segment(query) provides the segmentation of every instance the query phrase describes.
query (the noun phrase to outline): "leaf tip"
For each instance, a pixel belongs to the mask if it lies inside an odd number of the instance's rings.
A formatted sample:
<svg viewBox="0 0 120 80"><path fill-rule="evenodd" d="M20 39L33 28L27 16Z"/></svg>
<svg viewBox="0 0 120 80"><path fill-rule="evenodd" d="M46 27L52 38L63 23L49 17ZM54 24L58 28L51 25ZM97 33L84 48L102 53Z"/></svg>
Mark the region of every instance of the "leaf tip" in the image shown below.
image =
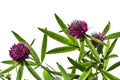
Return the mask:
<svg viewBox="0 0 120 80"><path fill-rule="evenodd" d="M109 20L108 22L109 26L111 24Z"/></svg>
<svg viewBox="0 0 120 80"><path fill-rule="evenodd" d="M54 13L55 16L58 16L56 15L58 14Z"/></svg>

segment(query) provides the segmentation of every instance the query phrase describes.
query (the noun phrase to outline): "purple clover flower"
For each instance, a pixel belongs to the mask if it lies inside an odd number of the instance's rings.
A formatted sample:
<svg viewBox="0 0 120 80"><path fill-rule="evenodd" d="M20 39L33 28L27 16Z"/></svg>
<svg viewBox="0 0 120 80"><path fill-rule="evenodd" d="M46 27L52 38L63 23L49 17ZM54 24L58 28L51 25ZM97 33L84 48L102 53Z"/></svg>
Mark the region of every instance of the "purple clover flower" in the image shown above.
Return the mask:
<svg viewBox="0 0 120 80"><path fill-rule="evenodd" d="M73 36L79 38L83 38L84 36L84 35L88 29L87 23L85 21L75 20L69 25L69 26L68 30L71 36Z"/></svg>
<svg viewBox="0 0 120 80"><path fill-rule="evenodd" d="M93 33L92 34L93 37L102 41L104 41L106 37L104 34L99 32L100 33L95 33L97 32ZM92 43L95 47L99 44L93 40L91 40Z"/></svg>
<svg viewBox="0 0 120 80"><path fill-rule="evenodd" d="M29 51L28 47L21 43L17 43L19 44L14 44L10 49L9 51L10 57L14 60L18 62L22 62L27 58L28 58L29 53L30 55L30 49Z"/></svg>

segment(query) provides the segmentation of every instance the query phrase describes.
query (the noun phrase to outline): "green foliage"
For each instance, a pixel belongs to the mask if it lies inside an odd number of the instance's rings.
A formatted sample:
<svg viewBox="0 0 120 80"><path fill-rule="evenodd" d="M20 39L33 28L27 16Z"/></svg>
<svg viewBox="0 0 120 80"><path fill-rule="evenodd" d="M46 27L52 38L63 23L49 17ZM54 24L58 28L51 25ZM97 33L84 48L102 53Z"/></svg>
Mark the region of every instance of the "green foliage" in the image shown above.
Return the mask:
<svg viewBox="0 0 120 80"><path fill-rule="evenodd" d="M72 46L62 46L64 47L59 47L52 49L47 52L47 54L52 54L63 53L73 51L79 48Z"/></svg>
<svg viewBox="0 0 120 80"><path fill-rule="evenodd" d="M86 43L90 50L91 50L92 54L94 54L95 59L99 62L100 62L100 59L99 54L95 48L92 44L87 38L86 36L85 41Z"/></svg>
<svg viewBox="0 0 120 80"><path fill-rule="evenodd" d="M84 65L80 63L78 63L69 57L68 58L69 62L75 67L81 71L84 71L86 69Z"/></svg>
<svg viewBox="0 0 120 80"><path fill-rule="evenodd" d="M20 66L17 72L16 80L21 80L22 78L24 68L24 64L20 64Z"/></svg>
<svg viewBox="0 0 120 80"><path fill-rule="evenodd" d="M53 78L45 69L43 72L43 76L44 80L53 80Z"/></svg>
<svg viewBox="0 0 120 80"><path fill-rule="evenodd" d="M78 61L82 60L82 59L84 55L84 40L83 38L80 42L80 51L79 60Z"/></svg>
<svg viewBox="0 0 120 80"><path fill-rule="evenodd" d="M106 71L102 70L105 75L111 80L120 80L120 79L114 76Z"/></svg>
<svg viewBox="0 0 120 80"><path fill-rule="evenodd" d="M112 43L108 50L106 55L105 58L108 57L114 48L117 41L117 39L115 39Z"/></svg>
<svg viewBox="0 0 120 80"><path fill-rule="evenodd" d="M30 73L38 80L42 80L40 77L30 65L26 62L25 63L25 64Z"/></svg>
<svg viewBox="0 0 120 80"><path fill-rule="evenodd" d="M13 65L15 62L16 61L10 60L7 60L3 61L0 63L9 64Z"/></svg>
<svg viewBox="0 0 120 80"><path fill-rule="evenodd" d="M63 36L58 33L45 29L41 28L37 28L40 29L38 30L44 33L44 35L42 41L41 50L39 54L38 55L33 47L33 43L34 44L36 39L33 39L30 44L24 39L19 35L16 32L12 31L13 34L18 41L19 43L23 43L24 44L29 48L30 52L30 53L29 57L22 62L17 62L13 60L5 60L0 62L11 66L4 70L1 70L0 73L0 78L2 79L4 78L10 80L10 75L9 72L16 68L16 80L22 80L22 76L24 75L24 67L28 68L27 69L36 80L42 80L38 72L40 72L39 70L37 73L37 68L42 68L43 70L43 76L44 80L51 80L55 79L56 76L59 76L65 80L75 80L73 79L80 80L98 80L99 78L99 74L101 74L103 80L120 80L120 78L117 77L113 74L109 72L119 67L120 65L120 61L113 63L109 68L109 60L113 59L118 57L118 54L114 54L114 52L113 52L118 39L120 36L120 32L116 32L114 33L108 34L108 32L110 29L110 23L109 21L103 30L102 33L106 35L106 37L104 41L100 40L99 38L97 39L94 37L90 35L85 33L83 36L83 38L77 38L70 35L69 32L68 28L69 26L65 24L61 18L56 14L54 14L56 20L61 29L60 33L61 32L62 32L67 36L65 37ZM74 55L78 55L78 57L74 59L72 57L70 58L69 56L67 57L69 62L70 62L70 66L66 69L61 64L57 63L57 68L58 66L59 71L56 70L52 67L46 64L46 65L43 63L45 59L46 56L50 54L56 54L61 53L63 54L67 52L73 52L71 51L76 51ZM48 38L49 37L56 41L64 44L63 46L51 48L53 47L51 46L50 45L51 49L49 50L47 50ZM94 45L92 41L95 41L98 45L96 46ZM9 75L6 76L6 73L9 74ZM69 68L70 72L67 71Z"/></svg>
<svg viewBox="0 0 120 80"><path fill-rule="evenodd" d="M119 61L115 63L106 70L109 71L110 71L120 66L120 61Z"/></svg>
<svg viewBox="0 0 120 80"><path fill-rule="evenodd" d="M77 79L80 80L86 80L87 78L90 74L92 70L92 68L90 68L86 70L80 75L81 76Z"/></svg>
<svg viewBox="0 0 120 80"><path fill-rule="evenodd" d="M106 36L107 41L109 39L119 38L120 36L120 32L115 32L117 33L113 33Z"/></svg>
<svg viewBox="0 0 120 80"><path fill-rule="evenodd" d="M62 76L63 76L64 80L71 80L68 74L62 66L58 63L57 64L57 65L60 71Z"/></svg>
<svg viewBox="0 0 120 80"><path fill-rule="evenodd" d="M8 68L0 72L0 75L10 72L12 70L17 66L18 66L18 63L16 63L14 64Z"/></svg>
<svg viewBox="0 0 120 80"><path fill-rule="evenodd" d="M44 59L46 54L47 44L47 35L45 33L44 35L42 43L41 54L41 61L42 63Z"/></svg>
<svg viewBox="0 0 120 80"><path fill-rule="evenodd" d="M67 38L60 35L51 31L45 29L39 28L38 29L48 36L54 39L55 40L56 40L64 44L68 45L72 45L69 39L67 39Z"/></svg>
<svg viewBox="0 0 120 80"><path fill-rule="evenodd" d="M109 32L110 26L110 22L108 22L108 23L104 29L103 32L105 34L107 34L108 30Z"/></svg>

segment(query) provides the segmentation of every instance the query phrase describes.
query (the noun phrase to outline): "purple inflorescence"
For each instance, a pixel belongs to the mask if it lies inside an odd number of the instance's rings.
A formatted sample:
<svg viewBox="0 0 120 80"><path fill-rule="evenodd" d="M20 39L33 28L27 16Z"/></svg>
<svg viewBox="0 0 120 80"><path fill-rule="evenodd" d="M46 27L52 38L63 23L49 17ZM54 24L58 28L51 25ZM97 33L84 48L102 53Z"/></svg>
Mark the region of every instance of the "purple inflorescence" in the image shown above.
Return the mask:
<svg viewBox="0 0 120 80"><path fill-rule="evenodd" d="M15 44L10 48L9 52L10 56L13 60L20 62L22 62L27 58L28 58L29 53L30 55L30 49L29 51L28 47L21 43L17 43L19 44Z"/></svg>
<svg viewBox="0 0 120 80"><path fill-rule="evenodd" d="M69 25L69 26L68 30L71 36L74 36L78 38L83 38L84 35L88 29L87 23L85 21L75 20Z"/></svg>
<svg viewBox="0 0 120 80"><path fill-rule="evenodd" d="M96 33L92 33L92 36L96 38L97 39L102 40L100 41L104 41L106 37L103 33L98 32L100 33L98 33L94 32ZM93 40L91 40L93 45L94 45L95 47L99 44Z"/></svg>

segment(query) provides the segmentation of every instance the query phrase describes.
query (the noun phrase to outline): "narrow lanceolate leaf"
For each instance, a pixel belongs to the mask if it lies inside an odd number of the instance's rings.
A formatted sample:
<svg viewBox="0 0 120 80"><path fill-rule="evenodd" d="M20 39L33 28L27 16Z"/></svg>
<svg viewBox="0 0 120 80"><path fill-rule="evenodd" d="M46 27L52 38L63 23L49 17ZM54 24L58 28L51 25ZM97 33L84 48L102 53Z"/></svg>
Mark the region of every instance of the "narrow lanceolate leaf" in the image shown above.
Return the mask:
<svg viewBox="0 0 120 80"><path fill-rule="evenodd" d="M52 49L47 52L47 54L52 54L63 53L73 51L79 48L72 46L62 46L64 47L59 47Z"/></svg>
<svg viewBox="0 0 120 80"><path fill-rule="evenodd" d="M26 61L29 65L33 66L37 66L38 64L35 62L26 60L28 61Z"/></svg>
<svg viewBox="0 0 120 80"><path fill-rule="evenodd" d="M102 75L103 79L104 80L108 80L108 78L105 74L105 73L102 72L104 71L100 71Z"/></svg>
<svg viewBox="0 0 120 80"><path fill-rule="evenodd" d="M107 57L110 59L111 58L115 58L119 56L116 54L111 54Z"/></svg>
<svg viewBox="0 0 120 80"><path fill-rule="evenodd" d="M70 41L70 40L65 37L51 31L45 29L39 28L38 29L48 36L64 44L68 45L72 45Z"/></svg>
<svg viewBox="0 0 120 80"><path fill-rule="evenodd" d="M14 60L4 60L6 61L2 61L1 63L13 65L15 62Z"/></svg>
<svg viewBox="0 0 120 80"><path fill-rule="evenodd" d="M33 48L29 45L27 41L24 40L21 36L16 33L17 32L12 31L13 34L20 43L24 43L29 47L31 54L30 55L35 59L37 63L40 63L40 61L37 55L37 54Z"/></svg>
<svg viewBox="0 0 120 80"><path fill-rule="evenodd" d="M92 44L87 38L86 36L85 41L91 51L94 55L95 59L99 62L100 62L100 59L99 54L95 48Z"/></svg>
<svg viewBox="0 0 120 80"><path fill-rule="evenodd" d="M30 65L26 62L25 63L25 64L30 73L37 79L35 80L42 80L40 77Z"/></svg>
<svg viewBox="0 0 120 80"><path fill-rule="evenodd" d="M44 35L42 43L41 54L41 61L42 63L45 57L47 46L47 35L45 33Z"/></svg>
<svg viewBox="0 0 120 80"><path fill-rule="evenodd" d="M43 72L43 76L44 80L53 80L52 76L45 70Z"/></svg>
<svg viewBox="0 0 120 80"><path fill-rule="evenodd" d="M18 64L19 63L15 63L15 64L4 70L0 72L0 74L3 74L9 72L15 68Z"/></svg>
<svg viewBox="0 0 120 80"><path fill-rule="evenodd" d="M82 60L82 59L84 55L84 40L81 40L80 43L80 51L79 60L78 61Z"/></svg>
<svg viewBox="0 0 120 80"><path fill-rule="evenodd" d="M57 65L60 71L62 76L63 76L64 80L71 80L68 74L62 66L58 63L57 64Z"/></svg>
<svg viewBox="0 0 120 80"><path fill-rule="evenodd" d="M109 59L104 59L104 62L103 67L105 71L108 65Z"/></svg>
<svg viewBox="0 0 120 80"><path fill-rule="evenodd" d="M106 71L102 70L102 71L109 79L110 80L120 80L120 79L111 74Z"/></svg>
<svg viewBox="0 0 120 80"><path fill-rule="evenodd" d="M35 40L34 38L30 45L31 46L34 44Z"/></svg>
<svg viewBox="0 0 120 80"><path fill-rule="evenodd" d="M110 46L110 41L108 39L106 44L108 45L104 47L106 48L105 49L103 54L104 58L107 54L108 50Z"/></svg>
<svg viewBox="0 0 120 80"><path fill-rule="evenodd" d="M20 66L17 72L16 80L22 80L23 71L24 67L24 64L20 64Z"/></svg>
<svg viewBox="0 0 120 80"><path fill-rule="evenodd" d="M81 76L77 79L79 80L86 80L89 75L92 71L92 68L88 69L81 74L83 75L79 75Z"/></svg>
<svg viewBox="0 0 120 80"><path fill-rule="evenodd" d="M110 22L108 22L108 23L104 29L103 32L105 34L109 31L110 27Z"/></svg>
<svg viewBox="0 0 120 80"><path fill-rule="evenodd" d="M119 61L115 63L106 70L109 71L110 71L120 66L120 61Z"/></svg>
<svg viewBox="0 0 120 80"><path fill-rule="evenodd" d="M55 13L55 17L58 23L62 30L72 42L74 45L78 46L78 43L76 38L71 36L70 35L68 31L68 29L66 25L60 17L56 14Z"/></svg>
<svg viewBox="0 0 120 80"><path fill-rule="evenodd" d="M17 32L12 31L13 34L20 43L26 43L24 44L29 45L21 36L16 33Z"/></svg>
<svg viewBox="0 0 120 80"><path fill-rule="evenodd" d="M90 53L91 54L87 54L87 57L92 60L95 61L96 61L95 57L90 55L92 54Z"/></svg>
<svg viewBox="0 0 120 80"><path fill-rule="evenodd" d="M34 58L38 65L39 63L40 65L40 60L37 54L33 48L31 47L29 47L31 54L30 55Z"/></svg>
<svg viewBox="0 0 120 80"><path fill-rule="evenodd" d="M117 39L115 39L112 43L109 49L108 49L106 57L108 57L110 53L111 53L114 48L117 41Z"/></svg>
<svg viewBox="0 0 120 80"><path fill-rule="evenodd" d="M84 71L86 69L84 65L83 67L83 64L80 64L75 61L69 57L68 58L69 62L74 66L81 71Z"/></svg>
<svg viewBox="0 0 120 80"><path fill-rule="evenodd" d="M117 33L113 33L106 36L106 39L112 39L120 37L120 32L115 32Z"/></svg>

